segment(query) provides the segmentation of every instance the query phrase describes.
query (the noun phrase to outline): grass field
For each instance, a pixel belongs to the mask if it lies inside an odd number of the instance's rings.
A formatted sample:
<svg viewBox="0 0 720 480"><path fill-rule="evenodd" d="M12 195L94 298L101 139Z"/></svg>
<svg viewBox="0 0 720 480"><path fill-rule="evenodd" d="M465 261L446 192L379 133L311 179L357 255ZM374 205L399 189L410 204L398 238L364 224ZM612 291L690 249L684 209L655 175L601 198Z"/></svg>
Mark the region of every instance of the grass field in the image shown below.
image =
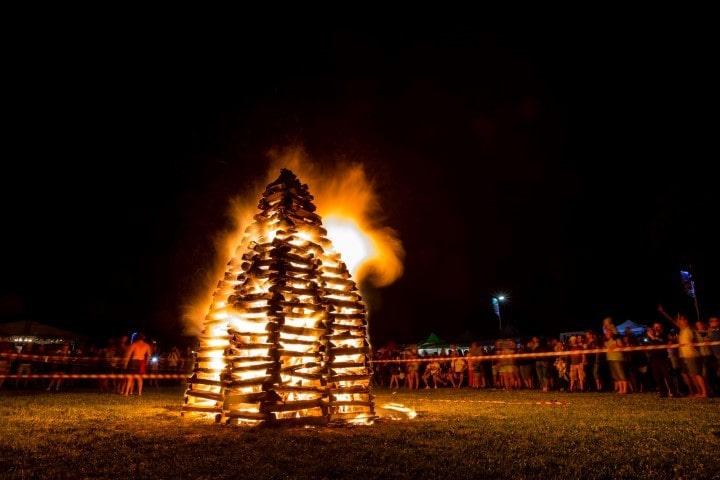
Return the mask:
<svg viewBox="0 0 720 480"><path fill-rule="evenodd" d="M183 386L147 387L142 397L88 391L18 391L6 386L0 392L0 479L244 479L512 479L720 479L720 399L660 398L652 394L576 393L450 389L409 391L374 388L378 419L372 426L278 427L247 427L217 424L210 419L181 417ZM403 413L383 407L391 402L413 408L418 415L411 420Z"/></svg>

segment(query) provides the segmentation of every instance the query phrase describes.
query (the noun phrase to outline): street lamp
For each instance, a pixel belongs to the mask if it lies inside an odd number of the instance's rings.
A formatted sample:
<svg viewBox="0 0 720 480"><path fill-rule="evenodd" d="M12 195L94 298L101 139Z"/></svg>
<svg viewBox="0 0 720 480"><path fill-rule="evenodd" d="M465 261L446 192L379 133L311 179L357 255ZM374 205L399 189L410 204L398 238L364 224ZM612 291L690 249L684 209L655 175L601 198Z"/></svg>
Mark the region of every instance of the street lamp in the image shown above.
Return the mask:
<svg viewBox="0 0 720 480"><path fill-rule="evenodd" d="M502 334L502 320L501 316L500 303L504 301L506 297L504 295L492 296L492 303L494 312L498 318L499 326L499 330Z"/></svg>

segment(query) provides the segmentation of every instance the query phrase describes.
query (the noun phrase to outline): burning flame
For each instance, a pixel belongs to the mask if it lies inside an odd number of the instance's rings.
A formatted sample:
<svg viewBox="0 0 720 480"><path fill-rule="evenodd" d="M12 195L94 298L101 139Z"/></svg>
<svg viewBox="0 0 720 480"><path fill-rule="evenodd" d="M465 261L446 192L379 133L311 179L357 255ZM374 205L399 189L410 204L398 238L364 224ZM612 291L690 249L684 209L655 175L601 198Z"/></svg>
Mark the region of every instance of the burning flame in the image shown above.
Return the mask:
<svg viewBox="0 0 720 480"><path fill-rule="evenodd" d="M359 165L347 167L322 182L294 151L282 160L317 181L318 200L314 203L308 184L301 184L293 171L282 167L280 177L268 184L253 215L236 200L238 226L247 225L242 233L229 236L234 245L234 251L211 295L210 307L201 323L201 344L185 398L184 412L205 413L249 423L267 420L303 418L333 418L355 423L368 423L374 418L372 397L369 392L370 369L367 363L369 351L365 306L352 278L354 273L380 285L391 283L402 273L403 249L391 229L378 226L379 209L370 185ZM326 206L328 217L325 223L315 211L315 203Z"/></svg>
<svg viewBox="0 0 720 480"><path fill-rule="evenodd" d="M373 246L369 239L363 235L361 229L352 221L337 217L327 217L324 224L328 234L336 248L341 254L349 270L356 273L363 261L369 257L374 250Z"/></svg>
<svg viewBox="0 0 720 480"><path fill-rule="evenodd" d="M382 406L383 409L390 410L394 412L399 412L404 414L405 418L409 419L413 419L417 416L417 412L413 408L407 407L401 404L393 403L387 403ZM391 415L390 418L393 419L400 419L400 417Z"/></svg>
<svg viewBox="0 0 720 480"><path fill-rule="evenodd" d="M323 226L326 230L335 250L339 253L355 281L359 284L367 281L378 287L390 285L403 275L405 251L396 231L390 227L383 225L384 218L378 195L362 164L339 164L333 168L320 169L312 164L300 148L293 148L283 152L270 152L271 160L266 178L254 185L246 185L245 195L230 199L228 214L234 226L230 232L223 232L215 241L219 255L214 266L208 273L206 287L186 309L184 320L186 333L190 335L198 335L201 330L208 306L212 301L217 279L223 277L228 259L233 257L245 234L245 229L253 223L253 216L258 213L257 199L261 196L266 184L272 181L282 167L294 172L308 184L313 194L317 208L323 219ZM367 305L371 312L373 306Z"/></svg>

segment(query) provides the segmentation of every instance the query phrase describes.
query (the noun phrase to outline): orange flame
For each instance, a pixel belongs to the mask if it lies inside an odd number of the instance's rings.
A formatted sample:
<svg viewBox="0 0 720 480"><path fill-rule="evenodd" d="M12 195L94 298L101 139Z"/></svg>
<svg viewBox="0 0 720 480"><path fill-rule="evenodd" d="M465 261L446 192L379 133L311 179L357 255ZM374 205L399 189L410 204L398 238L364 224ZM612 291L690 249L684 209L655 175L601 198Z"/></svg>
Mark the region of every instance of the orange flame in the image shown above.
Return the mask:
<svg viewBox="0 0 720 480"><path fill-rule="evenodd" d="M280 168L287 168L297 173L308 185L315 198L318 213L335 249L341 256L358 287L365 281L379 287L390 285L402 275L405 251L396 231L383 224L382 208L373 184L360 163L349 164L339 163L333 167L321 167L311 164L302 148L294 147L281 152L271 151L269 155L270 161L266 178L252 185L245 185L244 193L230 200L229 215L233 223L231 231L222 233L215 241L219 254L215 265L208 273L206 287L185 311L186 334L199 335L217 281L226 269L228 259L232 258L244 234L245 228L253 222L253 216L258 213L257 201L268 182L274 180ZM367 305L368 309L372 311L372 305Z"/></svg>

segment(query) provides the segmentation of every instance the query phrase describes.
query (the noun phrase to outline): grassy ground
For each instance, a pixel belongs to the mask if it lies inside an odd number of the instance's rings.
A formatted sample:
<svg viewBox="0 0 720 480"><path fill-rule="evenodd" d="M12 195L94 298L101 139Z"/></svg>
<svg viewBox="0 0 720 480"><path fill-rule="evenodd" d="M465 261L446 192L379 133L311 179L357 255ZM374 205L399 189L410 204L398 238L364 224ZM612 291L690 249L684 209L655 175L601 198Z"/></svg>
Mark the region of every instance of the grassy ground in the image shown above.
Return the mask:
<svg viewBox="0 0 720 480"><path fill-rule="evenodd" d="M253 428L218 424L209 419L181 417L183 387L146 388L141 398L93 391L18 391L4 387L0 394L0 479L112 478L155 479L391 479L625 479L720 479L720 399L661 399L652 394L575 393L449 389L411 391L374 388L379 419L373 426ZM403 413L383 407L391 402L415 409L417 417L410 419Z"/></svg>

